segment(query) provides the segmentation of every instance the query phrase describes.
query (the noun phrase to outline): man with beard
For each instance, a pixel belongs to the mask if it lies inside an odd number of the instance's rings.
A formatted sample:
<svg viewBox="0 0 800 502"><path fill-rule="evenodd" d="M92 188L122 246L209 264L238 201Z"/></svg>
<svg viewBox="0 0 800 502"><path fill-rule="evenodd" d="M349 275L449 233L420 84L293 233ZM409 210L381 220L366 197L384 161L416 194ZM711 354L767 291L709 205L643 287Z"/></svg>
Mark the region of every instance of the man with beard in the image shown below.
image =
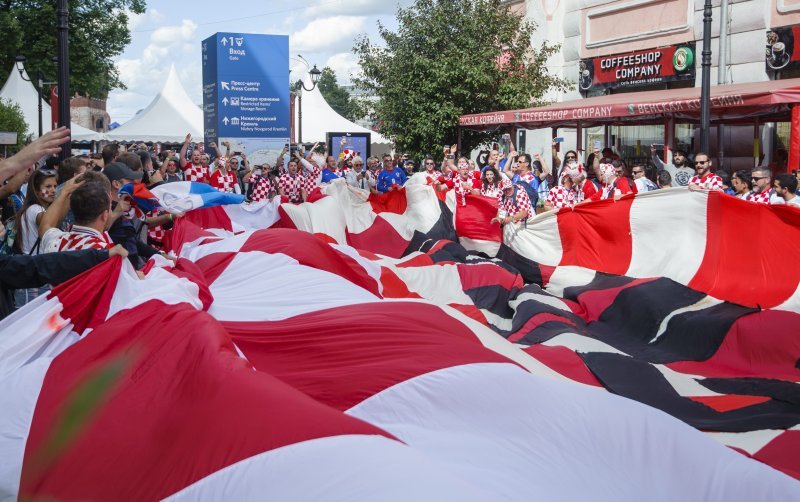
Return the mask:
<svg viewBox="0 0 800 502"><path fill-rule="evenodd" d="M185 180L205 183L209 183L209 171L208 166L202 163L202 153L198 148L192 152L190 162L187 162L186 155L191 138L191 134L187 134L179 155L181 168L184 172Z"/></svg>
<svg viewBox="0 0 800 502"><path fill-rule="evenodd" d="M766 204L784 204L785 202L782 198L778 196L772 188L773 184L771 170L765 167L757 167L751 171L752 188L752 192L748 195L747 200L757 203Z"/></svg>
<svg viewBox="0 0 800 502"><path fill-rule="evenodd" d="M696 174L690 180L688 186L689 190L694 191L706 190L713 191L723 191L723 183L721 178L711 172L711 161L708 155L704 152L700 152L695 157L695 170Z"/></svg>
<svg viewBox="0 0 800 502"><path fill-rule="evenodd" d="M696 174L687 164L686 152L680 149L673 150L672 160L672 164L666 164L657 156L655 147L651 144L651 155L653 163L659 171L664 170L669 172L672 180L673 186L687 187L690 179Z"/></svg>

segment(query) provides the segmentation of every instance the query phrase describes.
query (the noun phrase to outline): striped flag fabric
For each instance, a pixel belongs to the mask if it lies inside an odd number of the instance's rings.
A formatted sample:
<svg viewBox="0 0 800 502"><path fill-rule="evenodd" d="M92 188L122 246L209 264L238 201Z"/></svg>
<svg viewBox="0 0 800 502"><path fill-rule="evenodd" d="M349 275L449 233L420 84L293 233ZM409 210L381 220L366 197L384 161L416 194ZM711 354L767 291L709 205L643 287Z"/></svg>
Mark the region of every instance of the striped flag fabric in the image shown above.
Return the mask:
<svg viewBox="0 0 800 502"><path fill-rule="evenodd" d="M192 211L176 221L170 241L178 263L154 257L140 281L127 261L111 260L54 289L0 323L0 492L3 498L116 499L400 499L473 500L518 499L597 500L791 500L800 498L796 452L800 405L797 399L798 309L752 287L747 305L736 288L697 289L675 275L632 273L599 251L597 269L529 251L531 243L556 249L555 241L573 235L559 232L562 212L540 215L525 227L507 229L494 254L475 250L499 237L479 228L485 208L476 203L469 212L437 198L429 186L408 186L402 214L371 203L367 194L336 181L312 204L225 205ZM649 199L664 207L713 197L674 191L659 198L636 196L637 214L650 214ZM603 232L606 211L621 211L626 202L581 206ZM796 232L788 212L778 218L752 213L776 232ZM711 214L673 210L695 231ZM638 239L656 236L648 228L627 241L643 250ZM691 279L709 262L703 256Z"/></svg>
<svg viewBox="0 0 800 502"><path fill-rule="evenodd" d="M164 183L151 189L152 194L160 201L162 208L172 213L183 213L200 208L242 203L245 199L244 195L239 194L222 192L205 183L186 181Z"/></svg>

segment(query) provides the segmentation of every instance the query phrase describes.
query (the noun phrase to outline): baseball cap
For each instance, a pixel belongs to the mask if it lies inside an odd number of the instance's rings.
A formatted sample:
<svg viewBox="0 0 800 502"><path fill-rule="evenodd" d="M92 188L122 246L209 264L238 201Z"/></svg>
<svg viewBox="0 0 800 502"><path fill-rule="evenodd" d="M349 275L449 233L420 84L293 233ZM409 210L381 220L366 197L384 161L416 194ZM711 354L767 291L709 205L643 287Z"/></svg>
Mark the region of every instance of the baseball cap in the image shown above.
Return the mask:
<svg viewBox="0 0 800 502"><path fill-rule="evenodd" d="M111 181L119 180L124 178L138 181L143 177L143 171L134 171L124 163L120 162L113 162L104 167L103 174Z"/></svg>

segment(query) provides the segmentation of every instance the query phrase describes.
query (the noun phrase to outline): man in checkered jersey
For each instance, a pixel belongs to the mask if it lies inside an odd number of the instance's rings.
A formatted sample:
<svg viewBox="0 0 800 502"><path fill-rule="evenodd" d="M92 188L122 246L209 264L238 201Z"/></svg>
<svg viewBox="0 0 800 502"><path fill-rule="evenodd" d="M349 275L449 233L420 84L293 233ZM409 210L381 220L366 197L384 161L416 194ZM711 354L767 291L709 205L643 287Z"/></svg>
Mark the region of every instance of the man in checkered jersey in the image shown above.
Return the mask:
<svg viewBox="0 0 800 502"><path fill-rule="evenodd" d="M723 191L723 183L721 178L711 172L711 161L708 155L704 152L700 152L695 157L695 175L689 181L688 188L692 191L699 191L703 190L716 191Z"/></svg>
<svg viewBox="0 0 800 502"><path fill-rule="evenodd" d="M105 229L111 214L111 184L102 174L90 171L65 183L64 188L48 210L43 216L39 229L41 240L41 248L43 253L89 249L109 249L115 246ZM72 209L75 219L70 231L64 232L58 228L68 209Z"/></svg>
<svg viewBox="0 0 800 502"><path fill-rule="evenodd" d="M239 162L235 157L230 158L220 157L216 160L217 168L210 176L210 182L211 186L222 192L229 193L237 192L238 182L236 174Z"/></svg>
<svg viewBox="0 0 800 502"><path fill-rule="evenodd" d="M525 222L534 214L530 199L524 189L515 185L508 178L503 178L502 184L503 194L499 202L498 213L496 217L491 220L491 222L497 222L501 225L505 225L511 223Z"/></svg>
<svg viewBox="0 0 800 502"><path fill-rule="evenodd" d="M183 145L180 152L180 165L184 173L185 180L198 182L209 183L210 177L208 167L202 163L202 153L199 149L195 149L192 153L191 158L191 162L187 162L186 155L191 138L191 134L187 134Z"/></svg>
<svg viewBox="0 0 800 502"><path fill-rule="evenodd" d="M570 163L565 166L562 171L560 183L556 186L550 189L546 200L544 203L544 209L548 211L552 209L571 208L583 200L583 191L577 186L575 181L582 175L583 167L578 164Z"/></svg>
<svg viewBox="0 0 800 502"><path fill-rule="evenodd" d="M278 181L278 190L281 196L286 198L290 202L298 203L305 201L308 195L305 188L306 184L306 180L302 175L298 174L298 163L296 159L290 159L288 166L288 172L281 175Z"/></svg>
<svg viewBox="0 0 800 502"><path fill-rule="evenodd" d="M751 193L747 195L746 200L757 203L766 204L784 204L785 202L782 198L778 196L772 186L772 174L770 169L765 167L757 167L752 170L751 176L753 188Z"/></svg>
<svg viewBox="0 0 800 502"><path fill-rule="evenodd" d="M269 175L271 168L267 162L260 166L255 166L255 168L247 171L242 179L243 183L250 185L249 194L249 198L251 202L258 202L264 200L271 199L275 194L274 188Z"/></svg>

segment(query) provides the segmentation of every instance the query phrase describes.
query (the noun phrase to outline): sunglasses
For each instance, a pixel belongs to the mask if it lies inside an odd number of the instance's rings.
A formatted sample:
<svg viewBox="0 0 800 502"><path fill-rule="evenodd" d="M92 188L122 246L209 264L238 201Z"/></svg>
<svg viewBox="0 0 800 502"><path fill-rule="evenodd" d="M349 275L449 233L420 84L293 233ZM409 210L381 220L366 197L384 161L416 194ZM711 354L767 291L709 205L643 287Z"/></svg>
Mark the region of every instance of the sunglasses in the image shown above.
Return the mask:
<svg viewBox="0 0 800 502"><path fill-rule="evenodd" d="M752 176L751 179L753 181L757 181L763 179L768 179L768 177L762 177Z"/></svg>
<svg viewBox="0 0 800 502"><path fill-rule="evenodd" d="M432 162L426 162L425 165L434 165L434 163Z"/></svg>
<svg viewBox="0 0 800 502"><path fill-rule="evenodd" d="M640 170L637 171L635 170L631 172L633 173L631 174L641 174L644 172Z"/></svg>
<svg viewBox="0 0 800 502"><path fill-rule="evenodd" d="M704 164L702 165L709 163L709 161L705 160L707 161L695 161L696 164Z"/></svg>
<svg viewBox="0 0 800 502"><path fill-rule="evenodd" d="M518 159L518 162L521 163L530 163L530 161L528 160L522 159Z"/></svg>
<svg viewBox="0 0 800 502"><path fill-rule="evenodd" d="M566 156L566 160L577 160L577 157L573 156Z"/></svg>

